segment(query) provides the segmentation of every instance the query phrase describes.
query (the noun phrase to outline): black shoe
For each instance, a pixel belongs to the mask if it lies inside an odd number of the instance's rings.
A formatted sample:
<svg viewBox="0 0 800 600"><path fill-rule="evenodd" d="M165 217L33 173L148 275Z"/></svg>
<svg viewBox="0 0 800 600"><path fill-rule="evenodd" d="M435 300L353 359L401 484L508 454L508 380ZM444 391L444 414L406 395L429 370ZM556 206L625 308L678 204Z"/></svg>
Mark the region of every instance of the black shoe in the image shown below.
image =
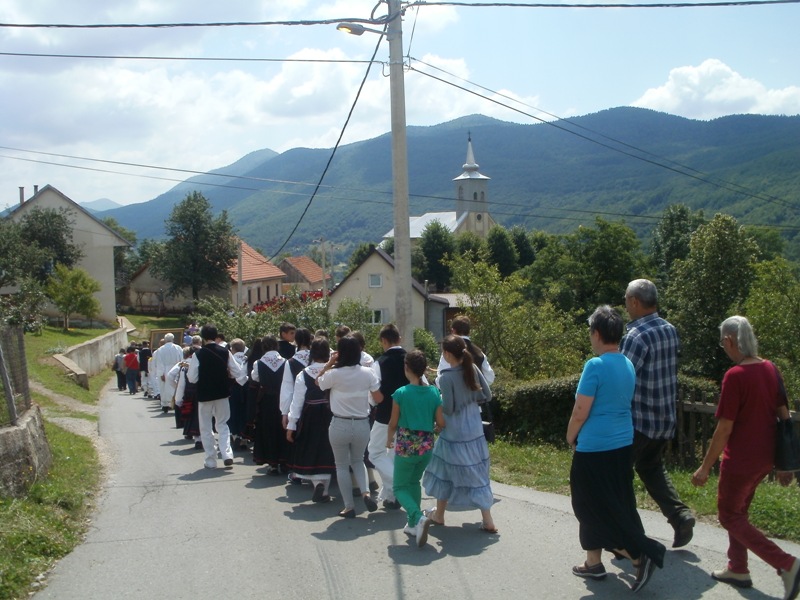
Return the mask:
<svg viewBox="0 0 800 600"><path fill-rule="evenodd" d="M635 593L640 591L649 581L656 566L650 557L643 554L639 558L639 563L636 567L636 578L631 590Z"/></svg>
<svg viewBox="0 0 800 600"><path fill-rule="evenodd" d="M293 477L289 476L287 480L287 483L294 485L302 485L303 481L303 480L297 477Z"/></svg>
<svg viewBox="0 0 800 600"><path fill-rule="evenodd" d="M371 481L369 484L369 489L371 493L377 493L380 487L379 484L375 481Z"/></svg>
<svg viewBox="0 0 800 600"><path fill-rule="evenodd" d="M225 468L227 469L231 469L233 466L233 459L231 458L227 458L229 459L224 459L223 463Z"/></svg>
<svg viewBox="0 0 800 600"><path fill-rule="evenodd" d="M321 482L315 485L314 491L312 497L312 501L316 503L321 502L324 495L324 486Z"/></svg>
<svg viewBox="0 0 800 600"><path fill-rule="evenodd" d="M364 495L363 498L366 507L369 512L373 512L376 511L378 507L376 502L372 499L370 495Z"/></svg>
<svg viewBox="0 0 800 600"><path fill-rule="evenodd" d="M693 528L696 522L695 518L690 516L680 521L675 530L674 540L672 546L674 548L679 548L688 544L693 537Z"/></svg>
<svg viewBox="0 0 800 600"><path fill-rule="evenodd" d="M585 561L583 565L573 566L572 571L573 574L579 577L590 579L599 580L605 579L607 573L602 562L601 562L589 567Z"/></svg>
<svg viewBox="0 0 800 600"><path fill-rule="evenodd" d="M162 408L162 412L166 413L169 412L170 408L171 407L165 406L163 407Z"/></svg>
<svg viewBox="0 0 800 600"><path fill-rule="evenodd" d="M338 513L338 516L343 518L352 519L350 518L355 518L356 514L355 513L355 509L344 509Z"/></svg>
<svg viewBox="0 0 800 600"><path fill-rule="evenodd" d="M203 446L201 441L196 441L194 444L194 449L197 450L203 450Z"/></svg>
<svg viewBox="0 0 800 600"><path fill-rule="evenodd" d="M400 508L401 506L398 500L394 499L396 500L384 500L383 503L383 508L391 510L396 510Z"/></svg>

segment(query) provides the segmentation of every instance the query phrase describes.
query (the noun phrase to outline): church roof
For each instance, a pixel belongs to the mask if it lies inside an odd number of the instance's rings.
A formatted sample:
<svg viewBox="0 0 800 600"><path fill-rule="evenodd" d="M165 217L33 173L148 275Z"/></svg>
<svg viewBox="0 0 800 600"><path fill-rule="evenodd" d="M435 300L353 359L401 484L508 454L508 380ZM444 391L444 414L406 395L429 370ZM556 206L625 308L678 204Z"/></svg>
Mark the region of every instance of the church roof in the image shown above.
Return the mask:
<svg viewBox="0 0 800 600"><path fill-rule="evenodd" d="M450 211L446 212L432 212L419 216L409 218L410 236L411 240L420 238L427 225L436 220L440 221L451 233L454 233L462 220L466 218L466 214L464 214L458 220L456 211ZM394 236L394 229L384 234L383 238L389 238Z"/></svg>
<svg viewBox="0 0 800 600"><path fill-rule="evenodd" d="M481 174L478 170L480 166L476 163L470 135L468 138L468 145L466 161L462 167L463 171L461 175L460 175L452 180L455 181L466 179L476 179L489 180L490 178Z"/></svg>

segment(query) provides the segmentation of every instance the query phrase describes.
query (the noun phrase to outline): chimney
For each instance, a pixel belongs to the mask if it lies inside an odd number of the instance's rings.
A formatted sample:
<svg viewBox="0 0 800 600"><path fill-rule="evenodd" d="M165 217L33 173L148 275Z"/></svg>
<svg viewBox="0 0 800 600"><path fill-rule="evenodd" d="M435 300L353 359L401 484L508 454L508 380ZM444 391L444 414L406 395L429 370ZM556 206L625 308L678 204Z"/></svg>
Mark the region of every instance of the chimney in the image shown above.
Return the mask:
<svg viewBox="0 0 800 600"><path fill-rule="evenodd" d="M19 188L19 197L20 205L24 204L25 199L24 194L25 187L21 186Z"/></svg>
<svg viewBox="0 0 800 600"><path fill-rule="evenodd" d="M38 193L39 189L38 183L33 186L34 188L34 195L36 195Z"/></svg>

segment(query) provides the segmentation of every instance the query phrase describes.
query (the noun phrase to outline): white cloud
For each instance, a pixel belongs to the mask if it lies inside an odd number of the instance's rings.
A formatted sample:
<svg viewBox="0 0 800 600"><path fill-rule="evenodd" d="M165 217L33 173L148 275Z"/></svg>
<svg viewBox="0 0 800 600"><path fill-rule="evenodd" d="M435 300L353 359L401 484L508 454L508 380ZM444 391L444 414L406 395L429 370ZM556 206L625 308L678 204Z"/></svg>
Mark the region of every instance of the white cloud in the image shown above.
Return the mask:
<svg viewBox="0 0 800 600"><path fill-rule="evenodd" d="M689 118L709 119L732 114L800 114L800 87L792 86L781 89L770 90L757 80L744 77L718 59L707 59L698 66L686 66L672 69L665 85L648 90L631 105L662 111Z"/></svg>

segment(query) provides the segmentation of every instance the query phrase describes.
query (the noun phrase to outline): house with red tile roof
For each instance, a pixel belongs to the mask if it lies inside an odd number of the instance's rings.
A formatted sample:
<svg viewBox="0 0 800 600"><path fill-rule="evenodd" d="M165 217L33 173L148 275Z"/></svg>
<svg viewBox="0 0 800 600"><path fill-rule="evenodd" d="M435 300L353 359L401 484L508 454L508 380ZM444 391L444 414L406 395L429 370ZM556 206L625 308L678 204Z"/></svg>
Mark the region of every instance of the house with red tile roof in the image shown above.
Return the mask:
<svg viewBox="0 0 800 600"><path fill-rule="evenodd" d="M323 284L323 271L322 267L309 257L303 256L296 257L288 257L284 259L279 263L279 267L286 275L285 283L289 286L296 286L300 291L317 290L322 288ZM325 273L324 278L330 288L331 277L330 273Z"/></svg>
<svg viewBox="0 0 800 600"><path fill-rule="evenodd" d="M282 294L282 285L287 275L282 269L276 266L260 253L240 239L240 253L241 261L237 259L229 270L232 282L231 295L231 300L234 305L248 304L250 306L273 299ZM241 280L241 296L239 296L239 284Z"/></svg>

